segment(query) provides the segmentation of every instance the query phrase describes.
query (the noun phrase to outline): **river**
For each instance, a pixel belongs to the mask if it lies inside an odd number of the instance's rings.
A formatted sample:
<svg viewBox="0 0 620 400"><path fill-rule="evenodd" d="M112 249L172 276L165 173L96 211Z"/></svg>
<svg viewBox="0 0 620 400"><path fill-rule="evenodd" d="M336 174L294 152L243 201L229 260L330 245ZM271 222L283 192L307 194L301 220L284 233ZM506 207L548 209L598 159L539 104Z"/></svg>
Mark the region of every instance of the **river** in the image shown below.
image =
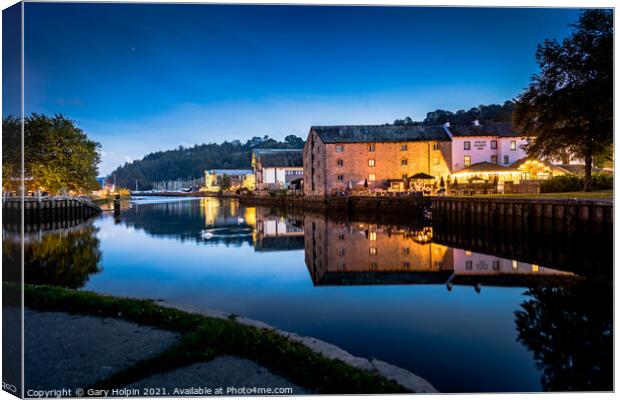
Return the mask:
<svg viewBox="0 0 620 400"><path fill-rule="evenodd" d="M406 221L398 225L375 224L352 218L329 218L324 215L240 205L238 201L212 198L134 198L116 218L109 211L74 228L26 234L26 282L57 285L115 295L160 299L185 307L220 310L259 320L281 329L326 340L358 356L381 359L421 375L442 392L500 392L558 390L612 390L613 286L611 279L613 248L607 242L587 259L597 265L592 274L575 269L575 259L565 265L539 265L531 258L523 259L476 249L462 249L436 239L443 236L437 227ZM3 240L5 258L15 249L16 236L4 231Z"/></svg>

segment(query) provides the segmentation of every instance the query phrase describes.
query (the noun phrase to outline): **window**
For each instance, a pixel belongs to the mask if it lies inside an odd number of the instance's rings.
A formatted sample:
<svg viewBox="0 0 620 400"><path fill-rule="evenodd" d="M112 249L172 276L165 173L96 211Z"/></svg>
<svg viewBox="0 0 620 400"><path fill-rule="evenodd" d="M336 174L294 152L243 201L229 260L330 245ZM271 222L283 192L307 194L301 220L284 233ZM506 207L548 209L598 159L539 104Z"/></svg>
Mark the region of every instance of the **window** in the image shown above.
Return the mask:
<svg viewBox="0 0 620 400"><path fill-rule="evenodd" d="M510 163L509 158L508 154L507 156L506 154L504 157L504 164L508 164Z"/></svg>
<svg viewBox="0 0 620 400"><path fill-rule="evenodd" d="M372 261L370 264L370 268L373 269L377 269L378 265L376 261Z"/></svg>
<svg viewBox="0 0 620 400"><path fill-rule="evenodd" d="M374 152L375 150L375 144L369 144L368 147L368 151L370 152Z"/></svg>
<svg viewBox="0 0 620 400"><path fill-rule="evenodd" d="M374 159L370 159L368 160L368 164L370 167L374 167L375 165L375 161Z"/></svg>
<svg viewBox="0 0 620 400"><path fill-rule="evenodd" d="M407 144L401 144L401 146L400 150L403 151L407 151Z"/></svg>
<svg viewBox="0 0 620 400"><path fill-rule="evenodd" d="M370 255L376 255L377 253L377 248L375 247L370 247L369 250Z"/></svg>
<svg viewBox="0 0 620 400"><path fill-rule="evenodd" d="M401 162L401 166L407 166L408 164L408 160L406 159L402 159Z"/></svg>
<svg viewBox="0 0 620 400"><path fill-rule="evenodd" d="M440 144L438 143L434 143L433 146L433 150L440 150Z"/></svg>
<svg viewBox="0 0 620 400"><path fill-rule="evenodd" d="M468 270L472 270L473 268L473 262L471 261L466 261L465 265L465 269Z"/></svg>
<svg viewBox="0 0 620 400"><path fill-rule="evenodd" d="M345 254L345 249L343 248L339 248L339 254L340 256L344 256Z"/></svg>
<svg viewBox="0 0 620 400"><path fill-rule="evenodd" d="M377 236L376 232L372 231L370 232L369 233L369 240L371 241L375 241L377 240Z"/></svg>
<svg viewBox="0 0 620 400"><path fill-rule="evenodd" d="M402 254L404 255L408 255L410 254L410 250L409 247L403 247L402 250Z"/></svg>
<svg viewBox="0 0 620 400"><path fill-rule="evenodd" d="M440 159L437 157L433 157L433 165L438 166L440 163Z"/></svg>
<svg viewBox="0 0 620 400"><path fill-rule="evenodd" d="M498 164L498 156L496 155L492 155L491 158L491 163Z"/></svg>
<svg viewBox="0 0 620 400"><path fill-rule="evenodd" d="M345 236L344 233L339 233L338 238L340 241L344 241Z"/></svg>
<svg viewBox="0 0 620 400"><path fill-rule="evenodd" d="M492 261L492 269L496 271L500 269L500 261L498 260L494 261Z"/></svg>
<svg viewBox="0 0 620 400"><path fill-rule="evenodd" d="M375 174L369 174L369 176L368 180L371 181L375 181L376 179L376 178Z"/></svg>
<svg viewBox="0 0 620 400"><path fill-rule="evenodd" d="M408 177L406 173L404 174L401 175L401 176L404 181L405 181L409 178Z"/></svg>
<svg viewBox="0 0 620 400"><path fill-rule="evenodd" d="M493 149L497 149L497 140L491 140L490 144L490 148Z"/></svg>
<svg viewBox="0 0 620 400"><path fill-rule="evenodd" d="M518 268L518 262L516 260L512 260L512 268L513 270L517 270Z"/></svg>
<svg viewBox="0 0 620 400"><path fill-rule="evenodd" d="M537 264L533 264L531 265L532 269L532 272L536 272L535 273L539 271L539 266Z"/></svg>
<svg viewBox="0 0 620 400"><path fill-rule="evenodd" d="M337 179L338 181L342 181L344 180L344 176L342 175L337 175Z"/></svg>
<svg viewBox="0 0 620 400"><path fill-rule="evenodd" d="M337 166L342 167L344 163L344 160L342 159L338 159L337 162Z"/></svg>
<svg viewBox="0 0 620 400"><path fill-rule="evenodd" d="M406 261L404 263L403 261L403 266L406 270L407 269L410 267L410 262Z"/></svg>
<svg viewBox="0 0 620 400"><path fill-rule="evenodd" d="M464 141L464 150L470 150L471 148L471 142L469 141Z"/></svg>
<svg viewBox="0 0 620 400"><path fill-rule="evenodd" d="M464 166L466 167L470 167L471 165L471 156L464 156Z"/></svg>
<svg viewBox="0 0 620 400"><path fill-rule="evenodd" d="M510 150L512 151L516 150L517 146L516 145L516 140L515 142L514 140L510 142Z"/></svg>
<svg viewBox="0 0 620 400"><path fill-rule="evenodd" d="M341 270L345 270L346 264L343 262L339 262L338 264L338 268Z"/></svg>
<svg viewBox="0 0 620 400"><path fill-rule="evenodd" d="M344 151L344 146L342 145L336 145L336 152L339 152L340 153Z"/></svg>

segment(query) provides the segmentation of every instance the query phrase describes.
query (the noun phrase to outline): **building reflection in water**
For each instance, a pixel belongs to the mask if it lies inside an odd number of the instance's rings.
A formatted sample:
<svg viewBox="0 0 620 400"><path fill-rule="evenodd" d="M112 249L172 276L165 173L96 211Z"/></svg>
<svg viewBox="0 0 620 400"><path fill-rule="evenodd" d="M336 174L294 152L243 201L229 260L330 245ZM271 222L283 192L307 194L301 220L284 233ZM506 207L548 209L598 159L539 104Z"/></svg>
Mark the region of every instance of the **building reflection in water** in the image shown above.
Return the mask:
<svg viewBox="0 0 620 400"><path fill-rule="evenodd" d="M300 250L304 249L304 234L303 223L301 219L290 216L284 216L278 213L274 212L269 208L263 207L254 208L256 217L256 222L253 239L254 247L256 251L271 251Z"/></svg>
<svg viewBox="0 0 620 400"><path fill-rule="evenodd" d="M432 227L416 229L353 222L349 224L307 214L304 218L304 237L305 261L314 285L410 284L445 284L449 291L454 284L473 285L478 292L482 285L507 286L525 286L561 281L575 278L575 274L490 255L452 248L432 241Z"/></svg>

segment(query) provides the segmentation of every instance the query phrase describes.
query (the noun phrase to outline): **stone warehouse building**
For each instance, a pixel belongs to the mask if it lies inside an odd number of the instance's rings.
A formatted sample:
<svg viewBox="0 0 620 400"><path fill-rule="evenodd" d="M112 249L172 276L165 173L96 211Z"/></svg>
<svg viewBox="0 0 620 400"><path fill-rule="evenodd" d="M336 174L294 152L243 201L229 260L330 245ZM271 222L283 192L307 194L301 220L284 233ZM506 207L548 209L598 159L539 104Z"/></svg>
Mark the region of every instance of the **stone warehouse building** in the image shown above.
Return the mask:
<svg viewBox="0 0 620 400"><path fill-rule="evenodd" d="M255 176L256 190L272 190L287 189L294 181L303 181L303 155L301 149L255 149L252 155L252 166Z"/></svg>
<svg viewBox="0 0 620 400"><path fill-rule="evenodd" d="M372 126L315 126L311 127L304 149L303 157L304 173L304 196L327 196L354 188L367 187L371 190L396 188L402 191L412 176L421 173L433 176L437 181L441 178L448 179L450 173L451 159L450 135L443 126L370 125Z"/></svg>

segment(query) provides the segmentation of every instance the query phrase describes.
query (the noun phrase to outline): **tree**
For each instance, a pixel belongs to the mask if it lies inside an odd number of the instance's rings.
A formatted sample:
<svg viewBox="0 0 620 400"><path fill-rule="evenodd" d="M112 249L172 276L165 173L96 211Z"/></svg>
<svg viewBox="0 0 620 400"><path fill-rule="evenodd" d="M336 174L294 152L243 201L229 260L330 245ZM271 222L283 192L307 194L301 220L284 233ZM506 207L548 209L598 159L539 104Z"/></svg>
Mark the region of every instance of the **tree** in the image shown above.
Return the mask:
<svg viewBox="0 0 620 400"><path fill-rule="evenodd" d="M564 151L584 159L585 165L584 192L591 190L593 159L607 149L613 141L613 10L592 9L584 11L580 16L578 22L572 25L574 29L571 35L560 43L555 40L547 40L537 48L536 58L541 70L539 74L534 75L528 88L517 98L513 119L515 127L532 136L525 148L528 154L539 157L558 158Z"/></svg>
<svg viewBox="0 0 620 400"><path fill-rule="evenodd" d="M100 161L99 149L100 144L89 139L83 131L75 126L74 122L61 115L51 117L34 113L24 119L24 142L23 153L24 163L23 172L25 188L30 191L41 189L54 193L64 190L87 191L97 188L97 166ZM3 177L5 181L4 190L17 190L21 177L21 145L19 141L21 137L21 122L14 118L8 117L3 120L3 128L7 134L6 141L3 134L3 145L7 145L3 159ZM6 182L11 182L7 187Z"/></svg>

